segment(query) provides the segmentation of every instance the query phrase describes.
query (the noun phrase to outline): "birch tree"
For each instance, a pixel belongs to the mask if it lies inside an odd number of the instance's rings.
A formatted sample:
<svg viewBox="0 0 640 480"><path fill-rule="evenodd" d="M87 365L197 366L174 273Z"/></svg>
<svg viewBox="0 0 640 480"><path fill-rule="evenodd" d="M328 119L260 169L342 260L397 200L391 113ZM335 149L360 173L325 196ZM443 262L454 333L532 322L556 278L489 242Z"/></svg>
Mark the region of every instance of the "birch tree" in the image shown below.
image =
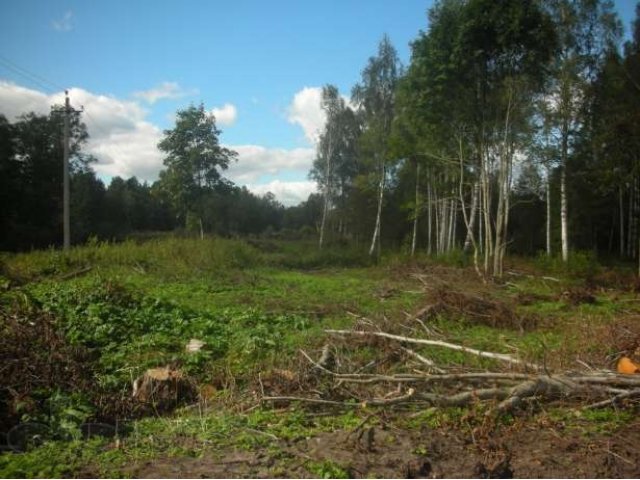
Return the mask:
<svg viewBox="0 0 640 480"><path fill-rule="evenodd" d="M379 43L377 55L369 59L367 66L363 69L361 82L354 87L352 94L353 99L357 106L362 109L364 120L364 131L362 135L363 152L372 158L374 170L378 176L377 195L377 205L374 229L369 250L371 257L376 251L380 254L381 220L388 164L388 142L394 115L395 96L397 84L401 73L401 68L397 53L386 34Z"/></svg>
<svg viewBox="0 0 640 480"><path fill-rule="evenodd" d="M323 174L320 178L323 189L323 210L320 229L319 242L319 248L322 249L324 240L325 231L327 216L330 204L333 185L333 176L334 154L340 127L338 121L340 113L345 108L345 102L340 96L337 88L332 85L323 86L321 106L326 116L326 121L324 131L320 139L318 150L318 154L324 164L324 170Z"/></svg>
<svg viewBox="0 0 640 480"><path fill-rule="evenodd" d="M568 262L569 252L569 208L567 196L567 177L568 161L577 137L584 124L583 120L588 98L589 86L597 72L597 64L604 54L616 41L620 34L620 26L613 10L613 3L608 0L546 0L544 4L556 24L559 52L556 56L553 68L550 92L551 98L551 115L554 120L559 144L560 192L561 253L563 262Z"/></svg>

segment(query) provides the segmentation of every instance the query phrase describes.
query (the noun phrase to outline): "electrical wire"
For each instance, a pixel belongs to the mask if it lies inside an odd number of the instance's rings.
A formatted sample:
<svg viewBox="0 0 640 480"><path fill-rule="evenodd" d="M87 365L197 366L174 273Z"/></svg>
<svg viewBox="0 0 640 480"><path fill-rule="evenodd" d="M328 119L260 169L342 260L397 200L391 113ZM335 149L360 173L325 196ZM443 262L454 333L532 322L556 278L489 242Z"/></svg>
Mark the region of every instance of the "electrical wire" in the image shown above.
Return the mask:
<svg viewBox="0 0 640 480"><path fill-rule="evenodd" d="M41 88L50 93L57 93L57 91L64 91L65 88L25 68L18 65L4 56L0 55L0 66L18 75Z"/></svg>
<svg viewBox="0 0 640 480"><path fill-rule="evenodd" d="M50 80L19 65L0 54L0 66L16 74L42 89L49 94L58 93L68 89ZM106 137L110 137L110 133L104 128L100 124L87 110L82 110L91 125L102 134ZM118 144L112 142L109 147L114 150L116 154L123 158L126 157L117 145Z"/></svg>

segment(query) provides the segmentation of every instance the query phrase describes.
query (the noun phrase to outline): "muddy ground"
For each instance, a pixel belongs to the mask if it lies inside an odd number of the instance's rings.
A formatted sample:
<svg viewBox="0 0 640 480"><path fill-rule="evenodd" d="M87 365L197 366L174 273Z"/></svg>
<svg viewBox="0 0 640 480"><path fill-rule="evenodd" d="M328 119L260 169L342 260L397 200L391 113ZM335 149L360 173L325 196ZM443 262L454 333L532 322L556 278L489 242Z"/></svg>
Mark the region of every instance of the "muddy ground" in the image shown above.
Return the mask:
<svg viewBox="0 0 640 480"><path fill-rule="evenodd" d="M143 478L263 478L281 477L310 478L319 477L318 470L310 471L308 465L328 461L343 466L345 474L352 478L531 478L636 478L640 476L640 420L627 425L612 434L587 432L564 428L561 422L544 425L521 425L500 430L482 439L476 438L473 431L425 429L419 432L410 432L389 426L378 426L365 429L362 435L353 431L337 431L291 442L275 441L267 447L252 451L240 450L219 451L207 450L199 457L171 457L130 464L124 472L128 476Z"/></svg>

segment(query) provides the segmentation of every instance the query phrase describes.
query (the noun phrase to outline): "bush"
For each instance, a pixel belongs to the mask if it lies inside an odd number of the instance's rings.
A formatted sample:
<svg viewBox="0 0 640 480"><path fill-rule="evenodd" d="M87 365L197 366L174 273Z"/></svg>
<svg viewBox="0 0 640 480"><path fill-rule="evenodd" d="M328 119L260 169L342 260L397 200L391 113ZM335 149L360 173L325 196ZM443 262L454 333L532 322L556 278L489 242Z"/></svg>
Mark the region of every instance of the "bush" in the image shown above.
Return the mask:
<svg viewBox="0 0 640 480"><path fill-rule="evenodd" d="M549 257L545 252L540 252L536 258L535 265L542 270L550 273L565 274L581 278L590 278L597 274L600 270L600 266L595 252L591 251L575 251L569 253L569 257L567 262L563 262L561 256L558 255Z"/></svg>

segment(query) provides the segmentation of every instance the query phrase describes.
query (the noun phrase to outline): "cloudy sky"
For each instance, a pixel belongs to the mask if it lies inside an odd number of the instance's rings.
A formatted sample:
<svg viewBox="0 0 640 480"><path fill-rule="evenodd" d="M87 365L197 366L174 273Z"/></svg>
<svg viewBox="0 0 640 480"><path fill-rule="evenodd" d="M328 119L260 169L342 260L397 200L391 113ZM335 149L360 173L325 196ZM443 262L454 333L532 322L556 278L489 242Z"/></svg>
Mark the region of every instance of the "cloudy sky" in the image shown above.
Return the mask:
<svg viewBox="0 0 640 480"><path fill-rule="evenodd" d="M324 0L320 2L286 1L128 0L90 1L82 0L0 1L0 112L11 118L27 111L48 112L52 104L63 102L63 89L69 89L73 106L84 107L83 119L88 127L91 139L87 149L100 160L95 169L107 183L112 176L134 176L147 181L155 180L162 166L162 156L156 147L164 129L172 128L176 110L201 102L214 114L222 131L221 142L239 152L239 160L225 175L259 194L271 191L287 206L303 201L316 186L306 177L314 155L315 142L324 120L319 104L321 85L333 82L347 97L368 57L374 54L383 32L389 35L405 65L409 58L409 42L428 27L426 13L433 0ZM628 28L635 2L631 0L620 0L616 3Z"/></svg>

